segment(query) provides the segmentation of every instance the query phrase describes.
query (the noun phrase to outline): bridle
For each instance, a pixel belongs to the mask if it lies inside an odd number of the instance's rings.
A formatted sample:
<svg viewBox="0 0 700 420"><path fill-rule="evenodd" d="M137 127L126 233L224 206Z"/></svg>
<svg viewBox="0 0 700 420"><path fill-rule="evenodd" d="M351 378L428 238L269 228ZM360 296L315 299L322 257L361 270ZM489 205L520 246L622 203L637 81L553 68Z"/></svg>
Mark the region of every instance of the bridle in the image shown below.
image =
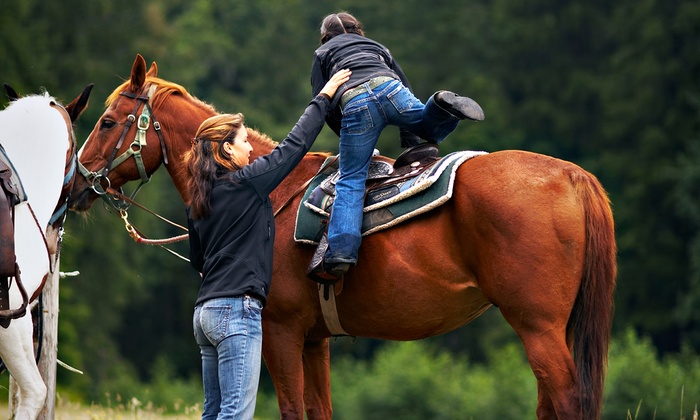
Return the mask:
<svg viewBox="0 0 700 420"><path fill-rule="evenodd" d="M136 242L159 246L182 259L188 260L162 245L187 239L187 234L165 239L148 239L137 230L128 220L128 215L127 211L132 204L148 212L164 221L185 231L186 228L163 217L151 211L134 201L136 195L142 187L150 181L150 177L146 171L141 153L142 148L146 146L147 130L152 126L158 137L162 153L164 165L168 165L166 144L161 125L156 119L151 106L150 101L156 89L156 85L151 85L146 96L129 92L120 92L120 96L136 100L133 110L128 116L121 134L104 167L96 171L89 171L83 164L78 161L79 172L84 176L91 187L103 200L106 207L117 213L124 222L125 228L129 234ZM111 171L131 157L135 160L141 182L130 195L125 195L120 187L118 191L111 187L111 182L108 176ZM121 155L117 156L118 151L122 146L132 124L137 121L137 131L134 139L131 144ZM101 181L106 180L107 186L103 187ZM140 117L135 118L140 108L141 110Z"/></svg>
<svg viewBox="0 0 700 420"><path fill-rule="evenodd" d="M76 175L76 168L78 164L77 155L77 143L74 129L67 110L61 105L55 102L51 105L57 107L64 113L64 117L70 133L70 147L67 154L65 169L65 173L62 188L61 196L57 205L49 221L49 225L57 225L60 231L59 240L59 244L61 239L63 231L63 225L66 218L68 207L68 203L71 197L74 184L74 180Z"/></svg>
<svg viewBox="0 0 700 420"><path fill-rule="evenodd" d="M105 203L117 211L126 210L130 205L129 201L125 200L118 195L110 194L111 182L108 176L110 171L130 158L134 158L140 177L140 183L134 191L127 197L132 200L143 186L151 180L146 171L141 153L141 149L146 146L146 137L147 131L151 125L157 134L162 152L164 165L168 164L166 145L160 124L156 119L149 102L157 86L153 85L149 88L147 96L126 92L122 92L118 95L137 100L134 109L128 116L121 134L116 145L103 168L96 171L89 171L82 163L78 162L79 171L86 179L95 193L102 197ZM136 135L130 146L120 155L116 156L118 151L122 146L127 134L133 123L137 120L136 115L140 108L142 112L138 118ZM106 181L107 187L102 186L102 179Z"/></svg>

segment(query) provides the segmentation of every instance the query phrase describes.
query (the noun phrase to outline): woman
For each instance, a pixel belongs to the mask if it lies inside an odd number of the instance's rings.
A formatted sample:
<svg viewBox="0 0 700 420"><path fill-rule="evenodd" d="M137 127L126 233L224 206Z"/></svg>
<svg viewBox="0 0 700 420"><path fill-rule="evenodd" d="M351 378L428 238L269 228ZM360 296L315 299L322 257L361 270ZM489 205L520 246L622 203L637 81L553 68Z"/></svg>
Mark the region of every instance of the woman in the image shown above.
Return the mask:
<svg viewBox="0 0 700 420"><path fill-rule="evenodd" d="M336 194L328 230L328 249L325 254L323 269L332 276L341 277L357 260L361 237L362 211L365 183L372 154L382 130L388 125L400 126L401 144L404 148L419 145L418 137L436 144L445 139L456 127L459 121L465 119L480 121L484 119L483 111L475 101L448 91L440 91L431 96L425 105L413 95L409 82L400 67L386 47L364 36L361 23L349 13L343 12L326 16L321 25L321 46L315 51L311 80L313 93L318 93L337 68L348 68L353 72L349 82L342 86L332 103L333 113L327 117L327 123L340 138L339 154L340 164L340 176L336 186Z"/></svg>
<svg viewBox="0 0 700 420"><path fill-rule="evenodd" d="M269 194L302 159L323 127L325 118L330 111L330 103L338 87L349 79L351 71L341 70L332 76L312 101L285 140L270 153L249 164L251 148L241 114L228 114L211 117L202 123L193 141L194 145L185 157L185 165L189 176L188 189L190 200L187 208L191 264L203 276L193 316L194 335L201 351L204 394L203 419L253 419L261 364L262 335L261 314L270 288L275 227Z"/></svg>

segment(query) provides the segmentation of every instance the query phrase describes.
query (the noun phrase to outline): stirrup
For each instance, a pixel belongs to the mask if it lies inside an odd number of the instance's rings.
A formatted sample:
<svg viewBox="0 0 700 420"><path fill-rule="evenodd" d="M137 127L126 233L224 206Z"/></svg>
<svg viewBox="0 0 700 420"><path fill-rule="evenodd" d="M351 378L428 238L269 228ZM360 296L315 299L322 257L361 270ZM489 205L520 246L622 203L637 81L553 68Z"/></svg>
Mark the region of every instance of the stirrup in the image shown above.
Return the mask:
<svg viewBox="0 0 700 420"><path fill-rule="evenodd" d="M324 267L324 260L325 254L328 248L328 242L327 235L324 233L314 254L307 269L307 278L323 285L332 285L338 282L342 277L327 272Z"/></svg>

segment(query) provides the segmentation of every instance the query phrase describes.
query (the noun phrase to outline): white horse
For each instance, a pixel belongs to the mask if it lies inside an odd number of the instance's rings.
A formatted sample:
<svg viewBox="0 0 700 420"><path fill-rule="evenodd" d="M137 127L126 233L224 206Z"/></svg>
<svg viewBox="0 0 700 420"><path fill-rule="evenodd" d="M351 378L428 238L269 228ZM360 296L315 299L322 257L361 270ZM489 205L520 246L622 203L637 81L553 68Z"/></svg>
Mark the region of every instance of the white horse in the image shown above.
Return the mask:
<svg viewBox="0 0 700 420"><path fill-rule="evenodd" d="M12 88L5 85L11 102L0 114L0 143L10 164L4 166L12 168L15 174L14 185L19 178L20 188L26 195L26 200L14 205L14 249L19 275L9 277L9 308L0 308L0 322L10 325L0 327L0 357L18 385L19 391L19 402L14 419L35 419L44 406L47 389L37 368L33 340L33 325L30 309L34 301L39 295L45 281L57 267L58 254L66 201L72 187L76 148L73 123L87 106L91 85L65 108L47 93L19 98ZM7 232L7 226L13 222L11 217L0 220ZM20 283L26 291L26 297L20 291ZM0 184L0 194L6 193ZM0 253L1 258L12 259ZM3 236L4 245L9 238ZM12 203L6 205L11 209Z"/></svg>

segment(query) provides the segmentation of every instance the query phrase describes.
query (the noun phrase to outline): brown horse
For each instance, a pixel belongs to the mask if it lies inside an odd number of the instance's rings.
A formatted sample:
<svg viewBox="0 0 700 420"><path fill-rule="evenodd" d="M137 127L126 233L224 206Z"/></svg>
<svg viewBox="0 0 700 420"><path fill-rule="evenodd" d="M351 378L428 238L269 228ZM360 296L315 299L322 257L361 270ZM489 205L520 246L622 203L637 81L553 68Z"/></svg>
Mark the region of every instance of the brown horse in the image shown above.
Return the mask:
<svg viewBox="0 0 700 420"><path fill-rule="evenodd" d="M438 335L465 325L495 304L520 338L538 383L538 418L593 419L600 417L616 276L616 250L612 212L606 192L594 176L570 162L523 151L503 151L472 158L458 168L453 197L446 204L395 227L368 236L363 240L358 264L346 276L336 302L340 325L349 335L394 340L413 340ZM263 356L275 386L282 418L309 419L331 418L329 332L322 313L317 285L306 278L306 269L315 248L294 242L293 235L300 186L316 174L328 154L310 153L270 197L278 212L273 282L263 320ZM158 78L155 62L147 72L145 60L138 54L133 65L130 79L117 88L107 100L107 108L81 150L80 161L93 174L77 180L72 209L85 212L109 181L114 188L139 177L137 161L130 158L115 166L110 158L122 154L136 134L136 128L123 125L129 114L137 115L147 102L160 124L160 134L148 129L148 146L142 149L143 170L151 175L163 161L185 203L188 199L180 163L200 123L217 111L189 94L180 86ZM249 139L254 147L252 158L269 153L276 144L250 128Z"/></svg>

